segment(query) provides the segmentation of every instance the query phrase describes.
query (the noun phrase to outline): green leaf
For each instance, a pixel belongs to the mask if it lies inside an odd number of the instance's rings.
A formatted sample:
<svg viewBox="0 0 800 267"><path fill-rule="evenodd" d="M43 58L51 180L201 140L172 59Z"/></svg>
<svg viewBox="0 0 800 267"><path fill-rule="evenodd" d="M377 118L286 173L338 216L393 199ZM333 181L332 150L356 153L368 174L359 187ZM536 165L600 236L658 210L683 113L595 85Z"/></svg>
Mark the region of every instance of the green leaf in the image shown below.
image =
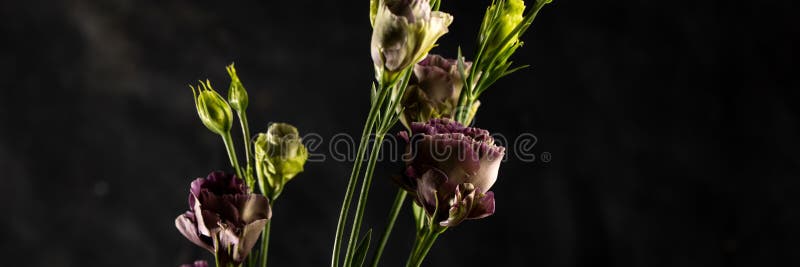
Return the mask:
<svg viewBox="0 0 800 267"><path fill-rule="evenodd" d="M363 266L364 261L370 244L372 229L369 229L368 231L358 244L354 255L353 262L354 266Z"/></svg>
<svg viewBox="0 0 800 267"><path fill-rule="evenodd" d="M415 203L412 203L412 209L415 223L416 227L418 233L422 231L425 225L425 223L424 219L425 215L423 210L420 206Z"/></svg>

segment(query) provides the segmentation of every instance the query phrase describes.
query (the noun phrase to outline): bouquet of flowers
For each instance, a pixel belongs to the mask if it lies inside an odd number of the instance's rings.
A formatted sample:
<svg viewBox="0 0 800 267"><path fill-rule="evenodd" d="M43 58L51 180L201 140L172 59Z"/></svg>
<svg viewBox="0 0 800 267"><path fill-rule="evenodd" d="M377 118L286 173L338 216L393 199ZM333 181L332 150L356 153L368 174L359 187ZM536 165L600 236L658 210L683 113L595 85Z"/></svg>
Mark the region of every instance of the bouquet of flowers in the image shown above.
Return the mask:
<svg viewBox="0 0 800 267"><path fill-rule="evenodd" d="M551 0L529 0L533 5L527 8L523 0L494 0L487 8L478 33L476 52L469 62L457 48L457 57L453 59L430 53L439 38L446 34L453 20L450 14L440 11L441 0L371 0L369 18L372 26L371 53L374 64L375 81L370 92L370 107L345 191L332 248L331 266L378 266L396 219L406 202L410 204L416 224L415 241L406 261L406 266L420 266L440 234L464 221L486 217L495 213L495 198L491 188L497 179L505 148L495 143L489 131L470 126L480 106L479 97L499 79L527 66L514 66L510 58L522 44L520 40L541 8ZM191 87L200 121L212 132L220 136L229 156L232 172L215 171L191 182L187 211L176 218L175 226L190 242L213 253L216 267L267 266L271 210L286 184L303 171L308 155L297 128L287 123L272 123L266 132L251 135L246 113L249 102L248 95L232 64L226 68L230 77L227 98L220 96L208 80ZM396 134L404 143L403 160L406 169L392 179L399 188L389 213L387 225L375 248L371 252L372 230L362 234L362 223L374 173L383 140L399 120L405 129ZM232 136L235 111L243 136L244 160L239 161ZM209 266L204 260L183 266ZM360 188L353 212L354 199L358 183ZM350 219L351 230L346 234L345 227Z"/></svg>

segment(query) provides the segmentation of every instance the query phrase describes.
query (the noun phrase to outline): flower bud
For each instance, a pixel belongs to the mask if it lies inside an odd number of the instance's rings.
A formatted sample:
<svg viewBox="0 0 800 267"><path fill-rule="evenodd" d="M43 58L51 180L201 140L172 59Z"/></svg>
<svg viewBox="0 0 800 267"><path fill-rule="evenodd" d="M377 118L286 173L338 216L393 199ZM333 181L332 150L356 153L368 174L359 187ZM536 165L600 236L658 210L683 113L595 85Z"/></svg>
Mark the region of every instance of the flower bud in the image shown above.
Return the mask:
<svg viewBox="0 0 800 267"><path fill-rule="evenodd" d="M286 183L299 173L303 171L303 167L308 157L307 148L303 145L297 129L292 125L284 123L274 123L269 126L267 133L261 133L257 136L254 144L255 148L256 172L259 184L261 187L262 193L272 199L277 198Z"/></svg>
<svg viewBox="0 0 800 267"><path fill-rule="evenodd" d="M248 96L247 92L238 77L233 63L225 68L231 78L231 82L229 87L228 96L228 101L231 107L238 112L242 112L247 109L248 103Z"/></svg>
<svg viewBox="0 0 800 267"><path fill-rule="evenodd" d="M453 18L449 14L437 11L431 11L429 0L379 0L375 13L371 46L371 52L376 72L376 78L383 84L390 84L395 82L402 71L408 67L422 60L428 52L435 44L439 37L448 32L448 28Z"/></svg>
<svg viewBox="0 0 800 267"><path fill-rule="evenodd" d="M487 51L489 51L489 55L495 54L505 49L516 41L518 37L518 35L513 36L505 42L508 37L517 26L523 21L524 17L525 4L523 0L509 0L505 1L499 1L497 5L492 5L487 13L492 14L499 11L499 17L497 17L496 25L492 33L487 39Z"/></svg>
<svg viewBox="0 0 800 267"><path fill-rule="evenodd" d="M233 117L230 105L212 88L208 80L204 83L200 80L200 85L196 88L190 85L193 93L196 107L199 116L202 122L208 129L217 134L224 135L228 133L232 126L232 119Z"/></svg>
<svg viewBox="0 0 800 267"><path fill-rule="evenodd" d="M452 118L455 114L460 94L463 87L463 78L457 67L457 60L453 59L447 59L435 54L430 54L422 61L416 64L414 68L414 80L407 88L401 103L403 108L400 118L401 123L409 129L412 122L426 122L432 119L437 118L448 117ZM465 62L465 71L468 72L471 66L471 62Z"/></svg>

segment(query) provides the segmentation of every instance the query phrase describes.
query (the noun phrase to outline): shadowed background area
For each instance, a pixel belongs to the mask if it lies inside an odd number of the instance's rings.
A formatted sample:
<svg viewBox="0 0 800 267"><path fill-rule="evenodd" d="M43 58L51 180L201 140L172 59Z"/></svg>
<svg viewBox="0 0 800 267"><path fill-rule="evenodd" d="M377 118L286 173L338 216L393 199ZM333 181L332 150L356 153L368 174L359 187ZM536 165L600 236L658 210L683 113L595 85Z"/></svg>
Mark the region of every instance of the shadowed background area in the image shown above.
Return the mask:
<svg viewBox="0 0 800 267"><path fill-rule="evenodd" d="M677 2L655 1L555 1L540 13L514 60L533 66L501 80L483 95L476 126L513 138L529 132L538 138L534 154L551 153L551 161L523 162L513 156L503 165L496 186L497 214L480 221L468 221L444 234L430 252L426 266L800 266L800 206L797 56L799 30L793 1L764 1L747 5L727 1ZM3 266L172 266L211 256L181 237L172 220L187 209L188 182L215 169L230 169L221 140L204 128L197 118L187 84L207 78L224 93L229 80L223 67L233 61L250 95L250 122L254 132L264 131L269 121L292 122L303 133L317 133L327 140L338 133L359 134L366 115L372 71L367 1L26 1L0 2L0 26L4 47L0 52L0 199ZM340 204L352 162L329 161L306 164L306 171L290 183L274 207L270 266L325 266L329 259ZM471 56L480 19L489 1L444 1L442 9L455 15L455 21L434 52L454 58L458 44ZM387 179L401 167L382 163L377 171L364 224L381 233L396 188ZM401 215L383 261L385 266L401 266L411 246L412 221L407 208Z"/></svg>

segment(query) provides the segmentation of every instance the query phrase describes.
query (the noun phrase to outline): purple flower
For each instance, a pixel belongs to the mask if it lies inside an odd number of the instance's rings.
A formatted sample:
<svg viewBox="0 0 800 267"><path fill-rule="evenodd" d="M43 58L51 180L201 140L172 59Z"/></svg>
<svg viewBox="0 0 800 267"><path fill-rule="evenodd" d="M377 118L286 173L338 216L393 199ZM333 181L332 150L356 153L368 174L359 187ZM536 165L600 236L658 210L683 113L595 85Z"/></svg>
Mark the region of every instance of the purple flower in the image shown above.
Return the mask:
<svg viewBox="0 0 800 267"><path fill-rule="evenodd" d="M458 69L457 63L457 59L449 59L433 54L429 54L425 59L414 66L414 80L408 87L402 99L403 112L401 113L400 120L408 129L412 122L426 122L433 118L450 117L454 116L458 103L459 98L463 85L463 78ZM472 62L464 62L465 71L469 71Z"/></svg>
<svg viewBox="0 0 800 267"><path fill-rule="evenodd" d="M256 242L267 221L271 216L271 210L267 199L261 195L247 193L247 189L242 180L233 175L228 175L221 172L212 172L205 178L198 178L191 183L189 201L189 211L177 217L175 222L178 229L186 238L197 245L206 249L215 254L221 263L237 265L245 259Z"/></svg>
<svg viewBox="0 0 800 267"><path fill-rule="evenodd" d="M191 264L183 264L178 267L209 267L209 264L205 261L201 260L197 260Z"/></svg>
<svg viewBox="0 0 800 267"><path fill-rule="evenodd" d="M504 155L505 148L495 145L488 131L482 129L466 127L452 120L446 119L434 119L426 123L411 123L411 133L400 131L399 136L407 142L404 158L407 167L405 176L396 178L396 182L415 197L415 202L423 208L430 219L442 226L452 227L467 219L476 219L485 217L494 213L495 207L494 194L489 190L496 181L500 164Z"/></svg>

